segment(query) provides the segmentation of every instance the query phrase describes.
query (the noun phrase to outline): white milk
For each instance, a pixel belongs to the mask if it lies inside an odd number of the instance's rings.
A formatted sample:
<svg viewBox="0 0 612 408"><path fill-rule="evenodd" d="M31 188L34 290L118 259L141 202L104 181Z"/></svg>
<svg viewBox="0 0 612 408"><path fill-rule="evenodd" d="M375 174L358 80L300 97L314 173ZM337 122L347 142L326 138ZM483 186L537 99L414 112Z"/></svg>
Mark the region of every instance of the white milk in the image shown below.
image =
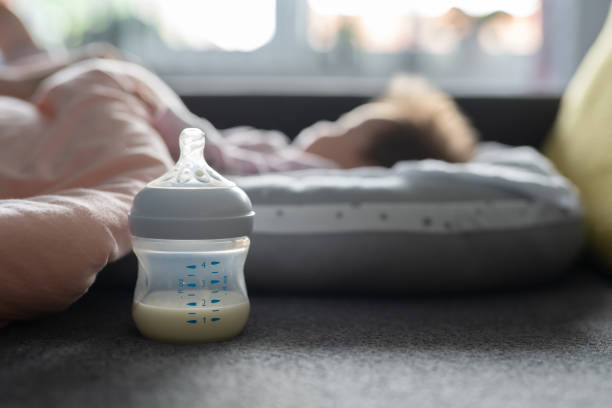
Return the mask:
<svg viewBox="0 0 612 408"><path fill-rule="evenodd" d="M216 341L228 339L240 333L245 325L248 318L250 307L248 299L238 292L228 292L214 293L210 290L199 290L180 294L174 291L158 291L150 293L143 300L133 302L132 312L135 323L140 332L147 337L157 340L169 342L179 342L183 343Z"/></svg>

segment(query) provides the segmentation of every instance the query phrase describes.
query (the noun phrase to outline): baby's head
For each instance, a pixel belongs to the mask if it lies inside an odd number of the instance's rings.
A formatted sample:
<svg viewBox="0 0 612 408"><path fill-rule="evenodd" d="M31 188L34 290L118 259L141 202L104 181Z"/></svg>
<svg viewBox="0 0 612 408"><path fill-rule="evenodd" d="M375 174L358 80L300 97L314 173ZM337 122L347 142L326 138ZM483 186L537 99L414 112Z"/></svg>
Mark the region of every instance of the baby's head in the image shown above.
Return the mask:
<svg viewBox="0 0 612 408"><path fill-rule="evenodd" d="M471 158L477 141L476 133L450 96L432 87L424 80L406 76L398 76L392 80L389 89L383 97L371 102L360 106L341 116L335 124L332 135L319 138L312 143L307 150L334 160L343 168L366 166L381 166L390 167L397 162L403 160L437 159L452 162L465 162Z"/></svg>

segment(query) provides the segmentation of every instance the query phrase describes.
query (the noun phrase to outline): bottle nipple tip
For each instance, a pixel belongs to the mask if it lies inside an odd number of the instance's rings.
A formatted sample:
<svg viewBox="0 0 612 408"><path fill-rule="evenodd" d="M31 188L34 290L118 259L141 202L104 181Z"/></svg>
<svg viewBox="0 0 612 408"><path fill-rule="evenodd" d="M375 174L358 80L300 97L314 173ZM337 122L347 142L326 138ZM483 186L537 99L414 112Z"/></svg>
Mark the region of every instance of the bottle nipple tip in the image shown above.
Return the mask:
<svg viewBox="0 0 612 408"><path fill-rule="evenodd" d="M204 137L205 133L201 129L197 128L186 128L181 131L180 137L190 136L191 137Z"/></svg>
<svg viewBox="0 0 612 408"><path fill-rule="evenodd" d="M190 151L196 149L203 149L205 141L205 133L201 130L197 128L185 128L181 133L179 137L179 143L181 151L187 150Z"/></svg>
<svg viewBox="0 0 612 408"><path fill-rule="evenodd" d="M148 184L153 187L166 187L195 186L199 187L228 186L233 186L234 184L225 179L208 166L204 157L205 134L201 129L195 128L186 128L181 132L179 137L180 155L179 159L173 168L167 174Z"/></svg>

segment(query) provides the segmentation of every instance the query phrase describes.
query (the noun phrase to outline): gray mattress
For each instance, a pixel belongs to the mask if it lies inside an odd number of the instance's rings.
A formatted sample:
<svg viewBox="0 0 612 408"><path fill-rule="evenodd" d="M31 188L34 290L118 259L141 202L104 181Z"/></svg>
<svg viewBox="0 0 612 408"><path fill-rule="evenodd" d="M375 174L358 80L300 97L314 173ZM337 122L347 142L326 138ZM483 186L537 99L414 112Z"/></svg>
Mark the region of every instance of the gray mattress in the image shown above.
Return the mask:
<svg viewBox="0 0 612 408"><path fill-rule="evenodd" d="M0 406L5 407L228 407L387 407L402 406L435 407L612 407L612 287L593 274L582 271L547 287L494 293L408 297L336 296L288 296L252 295L252 315L244 333L233 341L206 345L167 345L146 340L138 334L130 317L131 288L115 286L115 281L104 274L92 290L69 310L35 321L15 324L0 331ZM133 279L132 267L122 270Z"/></svg>

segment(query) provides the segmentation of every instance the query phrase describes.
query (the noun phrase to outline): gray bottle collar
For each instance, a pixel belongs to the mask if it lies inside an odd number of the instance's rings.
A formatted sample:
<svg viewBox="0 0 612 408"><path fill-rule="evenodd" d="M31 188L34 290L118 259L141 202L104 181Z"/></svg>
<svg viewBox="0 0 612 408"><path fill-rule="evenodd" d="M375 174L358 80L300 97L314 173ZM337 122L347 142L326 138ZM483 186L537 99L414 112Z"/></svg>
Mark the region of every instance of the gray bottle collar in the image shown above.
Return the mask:
<svg viewBox="0 0 612 408"><path fill-rule="evenodd" d="M133 235L146 238L173 239L204 239L229 238L250 235L252 231L254 214L250 200L244 191L228 180L224 178L206 164L203 154L204 144L204 133L198 129L185 129L180 135L181 157L173 169L148 185L135 196L129 216L130 231Z"/></svg>

